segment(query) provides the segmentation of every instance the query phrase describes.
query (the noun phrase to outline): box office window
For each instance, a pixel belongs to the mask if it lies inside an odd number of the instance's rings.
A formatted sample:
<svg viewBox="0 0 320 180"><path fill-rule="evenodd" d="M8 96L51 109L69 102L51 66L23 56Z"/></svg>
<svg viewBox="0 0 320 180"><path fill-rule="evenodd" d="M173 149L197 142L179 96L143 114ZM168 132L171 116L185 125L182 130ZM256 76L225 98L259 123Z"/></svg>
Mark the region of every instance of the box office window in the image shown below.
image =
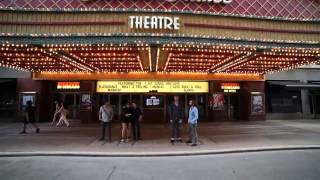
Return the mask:
<svg viewBox="0 0 320 180"><path fill-rule="evenodd" d="M161 95L144 95L143 98L143 107L146 108L163 108L164 106L164 97Z"/></svg>

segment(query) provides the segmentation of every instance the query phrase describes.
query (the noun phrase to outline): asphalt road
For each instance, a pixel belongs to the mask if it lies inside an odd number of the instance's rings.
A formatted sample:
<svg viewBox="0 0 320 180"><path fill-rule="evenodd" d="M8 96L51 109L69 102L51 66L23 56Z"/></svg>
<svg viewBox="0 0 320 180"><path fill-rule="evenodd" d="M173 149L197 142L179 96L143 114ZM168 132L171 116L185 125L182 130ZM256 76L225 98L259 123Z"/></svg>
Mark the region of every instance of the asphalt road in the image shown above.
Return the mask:
<svg viewBox="0 0 320 180"><path fill-rule="evenodd" d="M216 180L307 180L318 180L320 176L320 150L301 150L297 151L281 151L259 152L197 156L159 157L43 157L0 157L0 179L5 180L9 179L24 180L34 179L39 180L55 179L78 180L151 180Z"/></svg>

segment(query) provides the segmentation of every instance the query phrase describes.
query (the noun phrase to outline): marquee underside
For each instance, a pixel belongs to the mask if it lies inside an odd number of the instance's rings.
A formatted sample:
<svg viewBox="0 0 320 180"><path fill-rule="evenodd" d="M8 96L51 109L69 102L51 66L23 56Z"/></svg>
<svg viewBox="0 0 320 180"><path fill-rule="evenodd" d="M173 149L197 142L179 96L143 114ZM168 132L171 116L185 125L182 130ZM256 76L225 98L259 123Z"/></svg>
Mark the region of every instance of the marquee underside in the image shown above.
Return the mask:
<svg viewBox="0 0 320 180"><path fill-rule="evenodd" d="M7 42L3 42L0 46L0 60L1 66L37 73L103 73L110 72L114 73L135 72L151 73L158 72L168 73L172 72L185 73L228 74L264 75L264 74L296 68L308 64L316 64L320 62L320 48L314 45L297 47L281 46L281 44L273 46L260 46L250 43L214 43L178 42L155 44L150 44L146 42L126 43L62 43L58 44L52 43L44 44Z"/></svg>

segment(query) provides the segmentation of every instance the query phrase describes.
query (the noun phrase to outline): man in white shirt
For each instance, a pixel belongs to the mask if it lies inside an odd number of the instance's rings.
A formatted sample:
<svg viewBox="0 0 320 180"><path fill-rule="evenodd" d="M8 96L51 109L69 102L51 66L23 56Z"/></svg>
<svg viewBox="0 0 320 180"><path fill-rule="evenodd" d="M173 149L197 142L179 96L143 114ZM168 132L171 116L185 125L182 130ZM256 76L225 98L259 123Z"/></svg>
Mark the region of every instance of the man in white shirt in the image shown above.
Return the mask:
<svg viewBox="0 0 320 180"><path fill-rule="evenodd" d="M108 141L111 142L111 122L113 118L113 110L109 102L106 102L105 104L100 107L99 114L99 120L101 121L102 125L102 137L100 139L101 141L105 140L105 130L107 126L108 135Z"/></svg>
<svg viewBox="0 0 320 180"><path fill-rule="evenodd" d="M196 106L195 105L193 100L190 100L189 103L190 106L188 120L188 124L189 140L188 139L187 143L191 143L191 146L197 146L198 141L197 130L198 116L199 118L198 111L198 110Z"/></svg>

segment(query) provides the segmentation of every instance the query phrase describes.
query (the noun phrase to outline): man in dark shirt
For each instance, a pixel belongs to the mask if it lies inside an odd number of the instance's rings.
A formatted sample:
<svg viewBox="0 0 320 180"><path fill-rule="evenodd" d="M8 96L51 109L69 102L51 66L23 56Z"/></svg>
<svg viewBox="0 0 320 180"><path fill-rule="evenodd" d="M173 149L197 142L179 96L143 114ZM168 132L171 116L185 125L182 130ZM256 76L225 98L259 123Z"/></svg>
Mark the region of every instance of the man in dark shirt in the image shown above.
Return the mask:
<svg viewBox="0 0 320 180"><path fill-rule="evenodd" d="M142 118L142 113L139 107L137 107L136 103L132 103L133 109L134 107L132 122L133 139L133 140L138 141L136 140L141 140L140 131L140 122Z"/></svg>
<svg viewBox="0 0 320 180"><path fill-rule="evenodd" d="M36 130L36 133L39 133L40 131L39 127L36 125L35 120L35 107L32 106L32 101L27 101L27 106L25 110L24 118L24 122L23 131L22 130L21 134L26 133L26 127L29 122Z"/></svg>
<svg viewBox="0 0 320 180"><path fill-rule="evenodd" d="M183 116L182 107L179 101L179 96L174 96L174 102L170 105L168 111L169 111L170 121L171 125L172 123L171 141L172 143L177 142L182 142L180 135L180 126L182 122Z"/></svg>

